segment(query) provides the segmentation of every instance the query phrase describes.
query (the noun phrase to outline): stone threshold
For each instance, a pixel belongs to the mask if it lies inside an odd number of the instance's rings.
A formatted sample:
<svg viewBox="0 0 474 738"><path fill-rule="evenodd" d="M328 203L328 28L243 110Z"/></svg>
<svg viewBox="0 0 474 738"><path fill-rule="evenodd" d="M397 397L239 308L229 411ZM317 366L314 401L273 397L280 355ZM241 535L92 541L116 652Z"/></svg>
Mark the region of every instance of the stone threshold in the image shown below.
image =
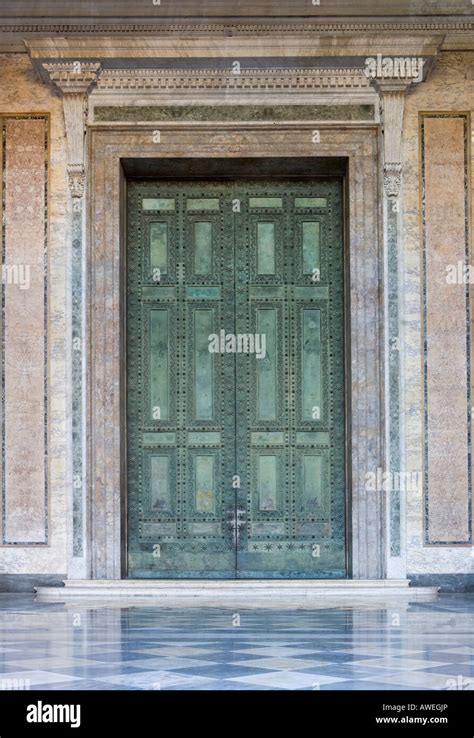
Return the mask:
<svg viewBox="0 0 474 738"><path fill-rule="evenodd" d="M409 579L397 580L65 580L65 587L40 586L35 588L38 602L66 602L79 601L94 603L123 602L132 601L136 604L141 601L164 607L239 607L243 608L278 607L292 608L307 607L323 607L352 604L373 604L380 602L392 601L402 598L405 603L430 600L436 598L439 587L409 587Z"/></svg>

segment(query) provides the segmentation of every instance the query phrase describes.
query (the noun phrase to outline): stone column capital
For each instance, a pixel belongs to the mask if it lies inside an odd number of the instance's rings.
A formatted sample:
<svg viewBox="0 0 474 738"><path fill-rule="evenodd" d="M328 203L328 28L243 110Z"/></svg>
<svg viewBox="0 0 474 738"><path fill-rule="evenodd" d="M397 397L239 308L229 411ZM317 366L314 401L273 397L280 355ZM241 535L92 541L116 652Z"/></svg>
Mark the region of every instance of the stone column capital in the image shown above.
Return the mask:
<svg viewBox="0 0 474 738"><path fill-rule="evenodd" d="M407 80L395 79L376 79L376 78L371 81L372 86L375 88L382 99L387 95L400 95L405 98L409 90L421 83L421 80L415 81L411 79Z"/></svg>
<svg viewBox="0 0 474 738"><path fill-rule="evenodd" d="M87 95L96 82L98 78L101 68L101 62L68 61L43 63L41 65L46 72L51 82L60 89L63 94Z"/></svg>

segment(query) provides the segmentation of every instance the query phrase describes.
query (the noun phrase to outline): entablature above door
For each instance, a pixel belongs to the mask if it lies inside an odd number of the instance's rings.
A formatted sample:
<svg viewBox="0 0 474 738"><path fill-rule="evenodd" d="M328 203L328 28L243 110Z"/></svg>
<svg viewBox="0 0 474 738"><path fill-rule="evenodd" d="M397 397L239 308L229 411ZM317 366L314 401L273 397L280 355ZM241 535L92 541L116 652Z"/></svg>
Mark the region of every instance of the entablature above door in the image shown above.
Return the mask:
<svg viewBox="0 0 474 738"><path fill-rule="evenodd" d="M378 91L373 84L385 74L385 65L398 65L396 76L409 86L426 78L433 66L445 34L421 28L412 33L386 29L376 34L367 31L318 33L308 25L275 23L263 29L256 24L245 33L200 33L197 26L194 33L175 35L138 36L116 37L83 36L36 38L26 42L32 63L43 81L69 87L88 65L99 65L95 81L89 91L88 124L152 122L151 114L129 117L96 115L96 109L132 106L145 113L145 107L182 105L174 120L181 121L185 106L260 106L310 105L323 107L310 119L348 124L364 122L379 123ZM340 105L374 106L369 120L366 111L351 115L347 110L330 112L326 107ZM254 117L251 111L249 116L236 116L237 120L252 121ZM264 120L277 118L271 110ZM300 119L292 115L287 120Z"/></svg>

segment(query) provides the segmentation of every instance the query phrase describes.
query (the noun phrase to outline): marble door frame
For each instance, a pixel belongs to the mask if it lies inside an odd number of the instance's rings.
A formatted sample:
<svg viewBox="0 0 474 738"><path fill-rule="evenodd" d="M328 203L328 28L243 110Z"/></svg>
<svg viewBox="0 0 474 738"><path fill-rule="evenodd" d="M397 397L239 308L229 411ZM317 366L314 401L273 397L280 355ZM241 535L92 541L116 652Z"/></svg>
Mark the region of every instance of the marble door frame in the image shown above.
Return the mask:
<svg viewBox="0 0 474 738"><path fill-rule="evenodd" d="M87 254L86 332L88 351L86 378L87 394L87 491L85 532L88 556L87 570L91 579L121 579L125 573L126 533L126 426L124 368L125 305L125 177L122 164L123 159L195 158L332 157L347 160L346 189L346 234L348 323L346 337L349 362L347 429L348 440L348 473L350 576L355 579L381 579L385 577L385 503L383 494L366 491L366 474L385 467L384 406L383 222L379 128L376 123L319 124L320 140L316 150L312 134L315 124L306 122L219 122L181 123L159 123L160 135L157 145L156 124L91 125L89 129L87 221L88 225Z"/></svg>

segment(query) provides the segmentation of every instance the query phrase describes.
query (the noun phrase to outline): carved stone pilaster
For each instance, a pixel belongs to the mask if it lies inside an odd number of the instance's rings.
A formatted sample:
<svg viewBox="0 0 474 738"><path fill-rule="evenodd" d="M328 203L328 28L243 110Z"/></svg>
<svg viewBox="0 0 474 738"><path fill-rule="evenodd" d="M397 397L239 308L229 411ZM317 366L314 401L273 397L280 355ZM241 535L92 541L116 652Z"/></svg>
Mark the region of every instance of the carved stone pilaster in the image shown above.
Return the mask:
<svg viewBox="0 0 474 738"><path fill-rule="evenodd" d="M379 94L383 134L383 183L385 195L384 204L383 234L385 267L384 272L385 350L386 375L385 414L387 419L385 429L386 469L393 473L401 472L405 465L405 460L399 419L403 402L403 388L404 358L399 346L403 336L403 326L401 309L403 285L399 284L399 272L402 249L401 242L401 225L402 217L401 204L403 168L402 137L405 97L412 86L422 81L424 63L422 58L413 61L378 57L375 62L373 84ZM405 545L403 531L406 499L401 490L394 489L388 491L385 502L387 511L387 537L388 543L386 564L388 576L406 576Z"/></svg>
<svg viewBox="0 0 474 738"><path fill-rule="evenodd" d="M98 63L72 62L44 63L42 66L48 74L50 81L56 85L62 92L67 143L68 161L67 167L70 193L73 198L83 198L85 190L85 168L84 145L88 93L97 80L101 65Z"/></svg>
<svg viewBox="0 0 474 738"><path fill-rule="evenodd" d="M67 273L69 298L68 323L68 340L70 349L68 353L68 385L70 389L68 459L68 570L69 576L84 578L88 575L87 559L90 554L86 538L87 464L87 447L84 435L84 420L87 403L86 380L86 364L87 360L85 307L87 296L87 286L85 278L87 258L86 251L86 210L83 206L86 184L86 166L85 147L87 103L89 90L96 81L101 64L91 63L69 61L42 64L51 82L59 88L62 94L67 154L67 172L71 203L69 210L70 236Z"/></svg>

